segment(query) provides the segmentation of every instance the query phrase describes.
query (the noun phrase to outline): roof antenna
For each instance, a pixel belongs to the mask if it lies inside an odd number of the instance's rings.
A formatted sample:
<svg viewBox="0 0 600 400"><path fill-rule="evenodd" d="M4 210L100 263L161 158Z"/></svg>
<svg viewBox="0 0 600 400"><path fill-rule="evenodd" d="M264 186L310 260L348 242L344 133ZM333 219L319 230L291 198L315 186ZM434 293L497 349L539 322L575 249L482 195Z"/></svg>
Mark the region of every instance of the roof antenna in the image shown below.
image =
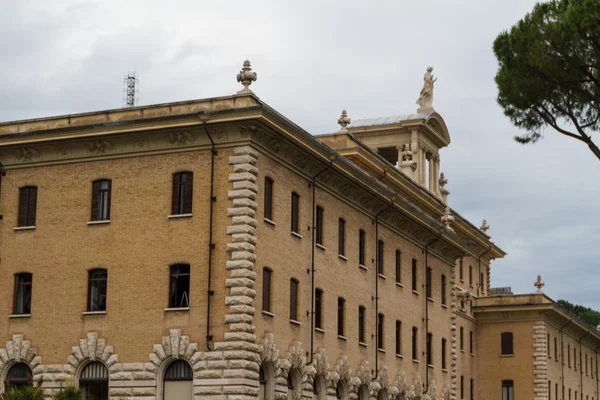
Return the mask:
<svg viewBox="0 0 600 400"><path fill-rule="evenodd" d="M134 71L129 71L128 74L124 77L123 100L123 108L129 108L134 107L138 105L139 85L139 80L134 69Z"/></svg>

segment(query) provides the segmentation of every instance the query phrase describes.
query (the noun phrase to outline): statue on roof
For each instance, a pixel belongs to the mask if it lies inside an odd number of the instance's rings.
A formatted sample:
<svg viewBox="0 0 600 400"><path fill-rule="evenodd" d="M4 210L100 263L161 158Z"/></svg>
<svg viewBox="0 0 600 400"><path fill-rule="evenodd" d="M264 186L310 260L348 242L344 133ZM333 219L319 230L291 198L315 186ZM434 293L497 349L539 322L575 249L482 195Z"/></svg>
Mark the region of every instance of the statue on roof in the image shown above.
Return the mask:
<svg viewBox="0 0 600 400"><path fill-rule="evenodd" d="M433 67L428 67L423 79L424 79L423 87L420 93L420 96L416 102L420 106L419 110L432 109L434 83L437 79L436 77L435 80L432 73Z"/></svg>

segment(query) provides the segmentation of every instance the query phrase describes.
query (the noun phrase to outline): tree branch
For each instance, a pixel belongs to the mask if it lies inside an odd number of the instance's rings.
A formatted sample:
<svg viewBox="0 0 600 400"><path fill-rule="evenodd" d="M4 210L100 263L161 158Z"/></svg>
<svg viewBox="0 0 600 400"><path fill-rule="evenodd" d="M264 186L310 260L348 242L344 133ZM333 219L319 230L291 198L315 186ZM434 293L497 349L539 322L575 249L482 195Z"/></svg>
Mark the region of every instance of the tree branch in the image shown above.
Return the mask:
<svg viewBox="0 0 600 400"><path fill-rule="evenodd" d="M533 110L549 125L557 131L562 134L585 142L582 137L579 136L560 127L558 125L555 118L550 111L546 109L543 105L539 105L543 112L534 107Z"/></svg>

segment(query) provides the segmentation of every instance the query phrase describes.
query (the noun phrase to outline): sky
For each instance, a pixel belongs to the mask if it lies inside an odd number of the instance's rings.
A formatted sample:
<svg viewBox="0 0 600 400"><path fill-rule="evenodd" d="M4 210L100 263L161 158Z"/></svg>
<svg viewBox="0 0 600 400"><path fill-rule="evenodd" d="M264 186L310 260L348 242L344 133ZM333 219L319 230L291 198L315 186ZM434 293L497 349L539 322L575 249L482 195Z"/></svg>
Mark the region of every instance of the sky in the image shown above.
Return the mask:
<svg viewBox="0 0 600 400"><path fill-rule="evenodd" d="M247 57L259 79L250 87L265 102L314 135L338 131L336 121L344 107L352 119L414 113L425 69L431 65L436 78L433 107L443 116L450 131L451 145L441 151L441 170L448 178L449 206L478 226L486 217L493 241L509 254L492 264L492 287L511 286L514 293L533 293L536 276L542 274L546 294L555 299L564 299L600 310L597 284L600 280L600 201L600 163L584 144L549 130L538 144L523 146L511 139L522 131L512 126L497 104L494 77L498 66L492 50L493 39L532 9L534 0L401 0L207 1L152 1L0 0L0 121L5 121L115 108L123 106L123 79L129 70L135 70L140 80L139 105L230 95L241 88L234 78Z"/></svg>

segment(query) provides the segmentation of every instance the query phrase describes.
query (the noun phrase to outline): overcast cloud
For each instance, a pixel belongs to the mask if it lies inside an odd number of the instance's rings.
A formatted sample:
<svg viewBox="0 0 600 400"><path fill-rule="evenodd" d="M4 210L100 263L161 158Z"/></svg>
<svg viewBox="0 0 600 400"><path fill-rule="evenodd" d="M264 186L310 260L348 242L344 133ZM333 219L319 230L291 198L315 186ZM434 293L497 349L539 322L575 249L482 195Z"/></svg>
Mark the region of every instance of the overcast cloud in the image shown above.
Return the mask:
<svg viewBox="0 0 600 400"><path fill-rule="evenodd" d="M441 153L442 170L449 178L450 206L477 225L486 217L493 241L508 253L507 258L493 262L492 286L512 286L514 292L534 292L533 282L539 272L546 282L545 292L555 299L565 298L600 310L600 300L596 294L600 269L599 197L600 163L583 144L550 131L538 145L522 147L511 139L517 132L496 104L495 74L497 66L491 47L496 34L512 25L534 6L532 0L509 0L269 1L76 1L72 0L26 1L0 0L0 121L32 118L121 107L123 78L129 69L135 69L140 77L140 105L233 94L240 86L234 79L244 59L249 58L260 79L251 87L261 99L313 134L334 132L340 111L346 107L351 119L414 113L425 67L433 64L436 81L434 108L445 118L453 143Z"/></svg>

